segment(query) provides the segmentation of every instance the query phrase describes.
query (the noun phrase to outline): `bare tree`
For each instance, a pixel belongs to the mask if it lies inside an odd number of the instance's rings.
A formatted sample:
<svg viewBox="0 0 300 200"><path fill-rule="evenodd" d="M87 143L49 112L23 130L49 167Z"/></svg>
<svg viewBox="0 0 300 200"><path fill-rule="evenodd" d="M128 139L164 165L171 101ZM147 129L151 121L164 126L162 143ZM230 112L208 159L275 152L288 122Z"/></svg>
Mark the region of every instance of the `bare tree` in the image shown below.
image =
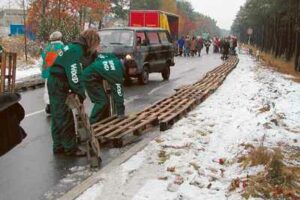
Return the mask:
<svg viewBox="0 0 300 200"><path fill-rule="evenodd" d="M24 43L25 55L25 59L27 63L28 57L27 43L27 39L26 28L27 30L26 23L26 12L27 8L26 10L27 7L26 0L22 0L23 17L24 27Z"/></svg>

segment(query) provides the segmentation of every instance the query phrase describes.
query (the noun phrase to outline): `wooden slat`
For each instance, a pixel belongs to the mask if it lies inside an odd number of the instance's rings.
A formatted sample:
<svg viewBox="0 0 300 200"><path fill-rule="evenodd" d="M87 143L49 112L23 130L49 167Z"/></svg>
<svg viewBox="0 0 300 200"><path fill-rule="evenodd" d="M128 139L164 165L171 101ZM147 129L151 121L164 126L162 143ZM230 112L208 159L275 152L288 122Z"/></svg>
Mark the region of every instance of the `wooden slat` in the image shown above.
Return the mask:
<svg viewBox="0 0 300 200"><path fill-rule="evenodd" d="M128 128L129 127L133 125L137 125L137 127L140 123L140 119L136 119L132 121L121 127L120 127L104 136L105 138L114 137L119 133L123 131L121 130L127 130ZM151 123L151 119L152 119L151 117L148 122ZM154 116L153 118L155 119L158 117Z"/></svg>
<svg viewBox="0 0 300 200"><path fill-rule="evenodd" d="M130 133L133 133L134 131L139 129L146 125L147 125L156 120L157 120L157 117L155 116L151 117L150 116L150 120L149 118L148 120L141 123L132 129L130 129L126 131L125 132L118 135L112 138L115 139L119 139L126 135Z"/></svg>
<svg viewBox="0 0 300 200"><path fill-rule="evenodd" d="M173 113L169 116L165 118L161 119L161 123L162 122L166 123L171 120L185 111L192 105L195 103L195 100L191 100L187 103L186 104L186 105L179 109L177 112Z"/></svg>
<svg viewBox="0 0 300 200"><path fill-rule="evenodd" d="M124 119L115 119L118 120L118 123L114 124L112 124L109 126L105 126L106 128L100 131L101 132L95 131L96 137L105 135L110 132L116 129L116 127L122 127L123 125L128 123L131 122L131 121L136 119L136 117L130 117L123 120Z"/></svg>

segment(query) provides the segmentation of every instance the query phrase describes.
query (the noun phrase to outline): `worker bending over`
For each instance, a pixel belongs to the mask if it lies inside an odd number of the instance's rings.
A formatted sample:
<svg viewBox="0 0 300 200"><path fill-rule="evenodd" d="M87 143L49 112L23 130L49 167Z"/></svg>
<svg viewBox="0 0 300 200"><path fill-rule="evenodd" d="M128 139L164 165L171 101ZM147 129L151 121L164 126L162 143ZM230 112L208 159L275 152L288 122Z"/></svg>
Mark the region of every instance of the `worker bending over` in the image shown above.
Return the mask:
<svg viewBox="0 0 300 200"><path fill-rule="evenodd" d="M124 116L125 109L124 104L124 94L123 90L124 74L123 66L120 60L113 54L103 54L101 53L91 65L84 69L83 74L83 80L87 93L94 104L90 117L90 123L93 124L109 116L109 103L107 95L103 86L103 80L106 80L110 86L111 90L111 94L113 99L117 114L120 117Z"/></svg>

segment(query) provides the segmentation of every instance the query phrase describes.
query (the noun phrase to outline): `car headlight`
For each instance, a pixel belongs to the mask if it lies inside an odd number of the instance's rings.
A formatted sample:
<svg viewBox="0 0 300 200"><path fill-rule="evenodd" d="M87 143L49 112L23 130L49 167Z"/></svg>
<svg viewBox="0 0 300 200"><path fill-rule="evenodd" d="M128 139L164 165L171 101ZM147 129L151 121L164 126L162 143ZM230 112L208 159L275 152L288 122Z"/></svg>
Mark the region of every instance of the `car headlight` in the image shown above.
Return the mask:
<svg viewBox="0 0 300 200"><path fill-rule="evenodd" d="M125 57L126 60L130 60L134 58L129 54L128 53Z"/></svg>

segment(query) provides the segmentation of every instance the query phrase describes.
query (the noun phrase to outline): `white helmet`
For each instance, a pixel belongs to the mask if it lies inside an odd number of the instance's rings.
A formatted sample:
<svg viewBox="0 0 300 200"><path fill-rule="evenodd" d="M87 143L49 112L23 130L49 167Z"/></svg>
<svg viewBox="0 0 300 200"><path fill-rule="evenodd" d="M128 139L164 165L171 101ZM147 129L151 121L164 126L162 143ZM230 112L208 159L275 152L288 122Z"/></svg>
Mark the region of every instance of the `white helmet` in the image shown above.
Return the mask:
<svg viewBox="0 0 300 200"><path fill-rule="evenodd" d="M56 31L51 34L49 39L51 40L49 41L55 41L63 39L62 38L62 33L60 31Z"/></svg>

